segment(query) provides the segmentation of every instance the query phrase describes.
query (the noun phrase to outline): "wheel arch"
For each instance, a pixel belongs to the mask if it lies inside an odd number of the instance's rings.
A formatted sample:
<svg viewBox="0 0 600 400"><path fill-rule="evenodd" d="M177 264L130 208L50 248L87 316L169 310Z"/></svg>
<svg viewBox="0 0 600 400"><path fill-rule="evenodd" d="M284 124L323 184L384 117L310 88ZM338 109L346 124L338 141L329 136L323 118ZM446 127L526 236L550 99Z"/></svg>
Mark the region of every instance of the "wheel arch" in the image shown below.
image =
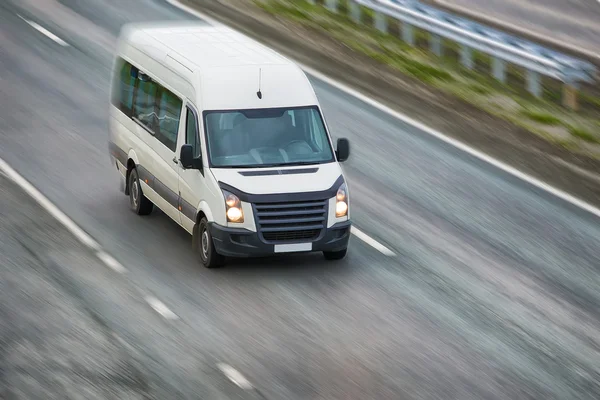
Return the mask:
<svg viewBox="0 0 600 400"><path fill-rule="evenodd" d="M204 201L201 201L197 208L196 216L196 220L195 221L197 225L200 221L202 217L206 217L206 219L210 222L214 222L214 219L212 211L210 207L207 202L203 200Z"/></svg>
<svg viewBox="0 0 600 400"><path fill-rule="evenodd" d="M194 251L198 250L198 233L199 223L204 216L210 222L215 220L212 217L212 213L206 201L201 201L197 208L194 227L192 233L192 246Z"/></svg>

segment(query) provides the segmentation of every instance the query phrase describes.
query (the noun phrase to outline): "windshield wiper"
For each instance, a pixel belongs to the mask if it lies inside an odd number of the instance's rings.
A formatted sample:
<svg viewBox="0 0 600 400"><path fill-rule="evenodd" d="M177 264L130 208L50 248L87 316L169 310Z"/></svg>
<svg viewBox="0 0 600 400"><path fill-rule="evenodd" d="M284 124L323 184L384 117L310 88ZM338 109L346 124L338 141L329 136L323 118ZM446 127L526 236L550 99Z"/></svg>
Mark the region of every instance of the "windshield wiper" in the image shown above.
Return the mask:
<svg viewBox="0 0 600 400"><path fill-rule="evenodd" d="M294 162L283 164L286 166L293 166L308 165L321 164L325 162L326 161L296 161L298 162Z"/></svg>
<svg viewBox="0 0 600 400"><path fill-rule="evenodd" d="M294 166L311 165L327 163L332 161L296 161L298 162L280 163L269 163L261 164L239 165L230 165L216 166L216 168L243 169L262 168L287 167Z"/></svg>
<svg viewBox="0 0 600 400"><path fill-rule="evenodd" d="M278 163L268 163L256 165L256 168L261 168L280 167L287 167L291 166L310 165L317 164L320 162L310 161L297 161L299 162Z"/></svg>

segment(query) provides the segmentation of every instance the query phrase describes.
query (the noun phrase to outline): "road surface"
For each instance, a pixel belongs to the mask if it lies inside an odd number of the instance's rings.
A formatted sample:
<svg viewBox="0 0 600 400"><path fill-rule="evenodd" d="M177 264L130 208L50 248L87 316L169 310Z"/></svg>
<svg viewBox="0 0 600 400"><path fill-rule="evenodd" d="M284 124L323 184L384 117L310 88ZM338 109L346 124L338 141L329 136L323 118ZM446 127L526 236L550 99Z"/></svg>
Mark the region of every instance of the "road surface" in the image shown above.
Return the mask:
<svg viewBox="0 0 600 400"><path fill-rule="evenodd" d="M548 38L585 51L600 57L600 1L596 0L428 0L443 5L456 6L497 22L514 26L520 29L530 31L545 38Z"/></svg>
<svg viewBox="0 0 600 400"><path fill-rule="evenodd" d="M119 390L131 389L130 398L225 399L244 398L299 399L597 399L600 395L600 229L599 220L456 150L318 80L312 79L335 137L346 136L353 142L351 160L344 165L351 187L354 223L363 232L395 253L390 257L353 235L348 256L340 263L326 263L320 255L238 261L221 270L208 270L197 266L188 235L159 211L144 219L128 211L128 199L119 192L117 171L110 165L107 148L108 88L112 47L120 25L128 21L192 18L161 0L13 0L0 4L0 155L94 238L128 270L126 278L83 258L74 261L68 255L84 251L58 233L49 246L36 249L41 260L50 259L49 271L62 271L57 282L68 280L71 294L61 301L78 298L82 316L68 314L67 321L83 320L85 332L109 332L112 339L90 338L90 347L120 354L129 364L96 384ZM19 379L2 371L22 371L22 363L5 355L11 351L2 338L38 334L53 320L52 314L36 313L14 333L20 316L18 294L4 296L1 309L16 319L0 319L0 381L15 391L45 377L42 373ZM32 279L18 269L27 253L7 233L0 240L16 252L13 263L2 251L0 261L9 267L11 279L26 291ZM17 219L22 242L34 241L39 210L10 213L4 205L0 211ZM222 362L238 369L261 393L238 390L216 367ZM20 204L18 189L2 182L4 204ZM69 391L54 387L55 399L77 391L84 398L95 398L74 382ZM165 319L147 304L149 298L160 300L173 314ZM111 384L121 373L124 377L141 376L145 386ZM75 346L72 351L92 364L104 362L100 354L84 357ZM61 354L46 354L46 364L59 363ZM14 230L5 215L0 221L6 233ZM78 329L62 327L76 337Z"/></svg>

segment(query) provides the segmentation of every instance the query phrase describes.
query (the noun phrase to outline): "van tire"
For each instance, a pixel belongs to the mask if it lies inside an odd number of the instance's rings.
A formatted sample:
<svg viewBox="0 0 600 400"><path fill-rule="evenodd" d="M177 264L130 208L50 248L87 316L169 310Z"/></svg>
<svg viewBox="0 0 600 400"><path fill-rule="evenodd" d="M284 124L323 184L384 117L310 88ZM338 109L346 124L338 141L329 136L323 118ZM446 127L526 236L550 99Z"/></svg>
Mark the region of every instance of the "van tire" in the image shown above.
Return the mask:
<svg viewBox="0 0 600 400"><path fill-rule="evenodd" d="M214 244L213 240L206 217L202 217L197 227L197 234L195 240L196 241L195 246L199 261L205 268L218 268L223 266L225 262L225 257L217 253Z"/></svg>
<svg viewBox="0 0 600 400"><path fill-rule="evenodd" d="M148 215L152 212L153 208L153 203L144 195L139 181L139 177L136 168L133 168L130 173L129 180L129 191L130 205L132 209L136 214L141 215Z"/></svg>
<svg viewBox="0 0 600 400"><path fill-rule="evenodd" d="M343 259L346 255L347 251L347 249L342 249L344 250L334 251L327 251L323 252L324 256L326 260L339 260Z"/></svg>

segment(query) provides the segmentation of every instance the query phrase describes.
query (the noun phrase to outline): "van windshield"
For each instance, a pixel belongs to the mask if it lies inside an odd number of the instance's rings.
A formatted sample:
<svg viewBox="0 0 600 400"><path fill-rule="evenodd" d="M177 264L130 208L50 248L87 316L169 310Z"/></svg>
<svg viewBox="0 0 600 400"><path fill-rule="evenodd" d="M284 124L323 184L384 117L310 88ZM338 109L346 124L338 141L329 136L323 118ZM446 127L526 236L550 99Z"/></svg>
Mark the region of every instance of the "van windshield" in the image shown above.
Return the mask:
<svg viewBox="0 0 600 400"><path fill-rule="evenodd" d="M206 111L204 115L209 157L212 167L220 168L247 168L300 165L334 162L333 152L318 106L307 107L258 109L246 110Z"/></svg>

